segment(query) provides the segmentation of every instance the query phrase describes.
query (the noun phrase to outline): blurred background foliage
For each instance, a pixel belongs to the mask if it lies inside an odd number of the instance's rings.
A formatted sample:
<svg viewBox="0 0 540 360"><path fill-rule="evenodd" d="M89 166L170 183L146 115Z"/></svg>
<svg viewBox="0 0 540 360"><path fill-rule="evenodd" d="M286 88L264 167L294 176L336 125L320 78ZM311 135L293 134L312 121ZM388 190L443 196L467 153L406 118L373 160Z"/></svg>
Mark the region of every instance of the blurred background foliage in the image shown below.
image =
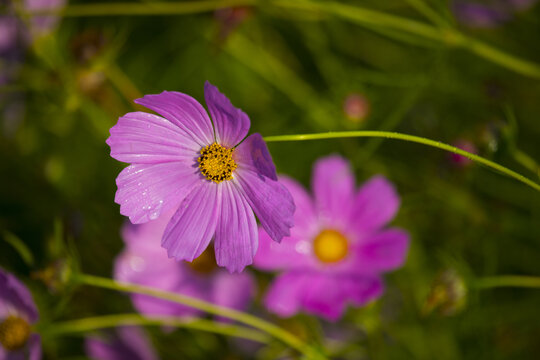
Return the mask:
<svg viewBox="0 0 540 360"><path fill-rule="evenodd" d="M109 157L108 130L127 111L142 110L131 101L142 95L174 89L191 95L203 102L203 81L212 82L251 117L252 131L267 135L362 129L396 131L456 144L472 143L477 153L538 181L539 172L535 159L540 159L540 76L519 73L448 42L420 36L372 21L362 23L331 12L277 5L274 1L251 1L252 5L176 15L120 16L63 16L54 32L34 40L21 58L12 80L0 88L1 109L0 179L0 265L20 275L32 289L45 322L132 310L126 295L90 288L63 287L54 277L67 263L95 275L110 276L114 257L124 248L118 231L125 220L114 202L115 178L124 166ZM540 194L529 187L474 164L460 162L440 150L406 142L376 139L338 139L268 144L279 172L292 176L308 186L312 164L320 156L338 152L350 160L360 182L379 173L394 181L403 199L395 224L407 229L413 237L407 265L387 277L387 291L381 300L365 308L350 310L341 322L333 324L303 316L276 322L311 341L322 341L340 359L535 359L540 355L540 292L533 289L504 288L480 290L472 286L475 278L500 274L537 275L540 271ZM457 21L452 2L433 0L350 1L337 3L376 11L447 29L481 41L532 62L540 63L540 6L532 5L493 27L475 27ZM163 359L208 359L277 358L282 349L278 344L265 350L216 335L183 330L166 333L150 328L154 344ZM45 359L82 359L82 337L66 337L45 343ZM250 311L271 319L257 301ZM262 289L270 277L258 273ZM95 2L70 1L68 7ZM425 13L426 4L436 16Z"/></svg>

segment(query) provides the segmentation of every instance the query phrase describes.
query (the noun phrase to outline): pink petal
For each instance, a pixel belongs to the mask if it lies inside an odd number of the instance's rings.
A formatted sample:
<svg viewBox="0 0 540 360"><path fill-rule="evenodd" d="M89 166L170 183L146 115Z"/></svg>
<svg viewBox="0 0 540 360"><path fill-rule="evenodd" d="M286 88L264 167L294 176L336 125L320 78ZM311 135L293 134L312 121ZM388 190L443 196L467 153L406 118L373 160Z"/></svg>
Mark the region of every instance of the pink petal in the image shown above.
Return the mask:
<svg viewBox="0 0 540 360"><path fill-rule="evenodd" d="M162 255L167 253L166 251L160 247L161 239L166 226L176 211L176 208L170 211L162 214L156 219L143 224L133 224L128 221L124 224L121 230L122 239L128 248L135 251L144 252L152 249Z"/></svg>
<svg viewBox="0 0 540 360"><path fill-rule="evenodd" d="M21 281L12 274L7 272L0 267L0 318L7 317L10 313L14 311L20 314L29 320L31 324L37 322L39 318L39 314L33 299L32 293L28 289Z"/></svg>
<svg viewBox="0 0 540 360"><path fill-rule="evenodd" d="M304 292L309 279L307 276L302 273L287 272L278 276L271 285L266 294L264 300L264 305L272 312L277 314L282 317L289 317L294 315L301 310L303 292Z"/></svg>
<svg viewBox="0 0 540 360"><path fill-rule="evenodd" d="M316 272L288 272L278 277L272 284L265 297L265 306L271 311L283 317L291 316L300 311L305 311L322 317L328 320L335 321L342 316L348 304L353 304L357 306L361 306L379 297L383 291L382 281L376 277L356 277L343 275L339 276Z"/></svg>
<svg viewBox="0 0 540 360"><path fill-rule="evenodd" d="M310 277L309 284L305 288L303 304L306 311L332 321L336 321L341 318L348 304L353 304L357 306L361 306L380 297L383 291L382 281L377 277L365 276L367 277L341 276L336 276L320 273Z"/></svg>
<svg viewBox="0 0 540 360"><path fill-rule="evenodd" d="M247 135L250 125L249 117L241 110L233 106L228 98L219 91L218 88L208 82L205 83L205 100L214 124L216 137L216 142L222 145L230 148L235 146Z"/></svg>
<svg viewBox="0 0 540 360"><path fill-rule="evenodd" d="M259 268L268 270L285 269L293 269L308 268L313 266L314 259L311 253L311 241L318 231L318 220L316 216L314 206L308 194L301 185L294 180L284 176L280 176L279 180L290 192L294 200L296 206L296 210L294 216L294 222L295 226L291 229L291 235L282 239L281 243L277 243L270 238L265 231L259 228L259 248L254 260L255 265Z"/></svg>
<svg viewBox="0 0 540 360"><path fill-rule="evenodd" d="M160 246L161 241L164 231L174 212L167 212L156 219L143 224L136 225L128 224L122 229L122 236L126 246L122 253L115 259L114 274L115 280L134 283L173 292L187 294L203 298L205 284L190 280L193 276L186 263L167 258L167 251ZM148 296L131 294L131 298L136 309L142 314L157 315L195 316L201 312L195 309Z"/></svg>
<svg viewBox="0 0 540 360"><path fill-rule="evenodd" d="M143 98L135 100L136 103L146 107L158 113L170 121L181 129L196 142L202 147L210 144L214 142L214 134L212 124L205 109L193 98L185 94L177 92L164 91L160 94L150 95L145 95Z"/></svg>
<svg viewBox="0 0 540 360"><path fill-rule="evenodd" d="M270 236L274 240L279 242L285 236L290 236L290 229L293 225L293 215L295 210L295 206L292 197L288 191L282 184L267 177L264 177L253 171L237 169L233 181L238 185L237 187L245 197L257 216L262 226Z"/></svg>
<svg viewBox="0 0 540 360"><path fill-rule="evenodd" d="M360 188L358 193L355 198L354 207L352 211L350 220L356 230L361 233L368 233L380 228L387 224L394 217L398 210L400 205L400 199L393 185L387 179L382 176L375 176L368 181Z"/></svg>
<svg viewBox="0 0 540 360"><path fill-rule="evenodd" d="M157 115L141 112L133 112L125 115L118 120L117 124L110 129L111 136L106 141L111 148L111 156L119 161L130 163L152 163L176 161L190 160L196 157L200 147L193 139L177 126L166 119Z"/></svg>
<svg viewBox="0 0 540 360"><path fill-rule="evenodd" d="M145 248L139 246L134 249L129 247L122 252L115 261L114 276L115 280L132 283L157 288L163 290L176 292L178 289L178 284L182 283L184 276L182 264L168 258L165 250L158 245L162 234L158 237L146 238L152 245ZM177 315L183 311L185 307L179 305L171 302L144 295L132 294L131 297L134 305L138 312L149 315ZM196 315L196 311L187 312L188 315ZM139 225L140 226L145 226L150 223Z"/></svg>
<svg viewBox="0 0 540 360"><path fill-rule="evenodd" d="M142 223L158 218L162 212L165 213L177 207L194 186L202 181L199 174L198 170L188 163L182 162L169 162L154 164L136 164L126 167L119 175L116 180L118 188L114 201L121 206L120 213L129 217L132 223Z"/></svg>
<svg viewBox="0 0 540 360"><path fill-rule="evenodd" d="M270 154L266 145L261 135L257 133L255 133L246 138L241 144L237 146L233 153L233 158L238 165L238 169L243 170L250 170L273 180L277 180L276 170Z"/></svg>
<svg viewBox="0 0 540 360"><path fill-rule="evenodd" d="M348 162L341 157L335 155L319 159L314 166L312 179L312 183L316 204L321 218L330 225L340 227L346 222L349 216L354 194L355 179Z"/></svg>
<svg viewBox="0 0 540 360"><path fill-rule="evenodd" d="M235 187L234 183L227 181L219 185L222 185L221 210L216 230L215 242L214 242L217 265L226 267L231 273L236 272L241 272L245 266L250 265L257 250L258 242L257 226L253 212L244 198Z"/></svg>
<svg viewBox="0 0 540 360"><path fill-rule="evenodd" d="M363 306L381 297L384 292L384 284L381 278L377 276L365 276L361 277L351 276L346 278L342 285L342 289L343 297L346 299L352 304L358 307Z"/></svg>
<svg viewBox="0 0 540 360"><path fill-rule="evenodd" d="M279 182L285 186L290 193L296 206L296 210L294 214L294 227L292 231L296 231L300 228L304 231L311 233L313 229L317 227L318 220L315 206L310 196L303 186L295 180L286 176L279 175Z"/></svg>
<svg viewBox="0 0 540 360"><path fill-rule="evenodd" d="M267 233L261 227L259 230L259 247L256 255L254 259L254 263L257 268L265 270L290 270L307 269L316 267L315 259L312 254L311 238L299 237L296 233L296 226L291 229L291 236L283 238L281 242L273 241Z"/></svg>
<svg viewBox="0 0 540 360"><path fill-rule="evenodd" d="M193 189L191 193L186 197L167 226L162 241L162 247L166 249L169 257L173 257L177 260L186 260L191 261L200 255L206 248L215 232L221 206L222 188L223 183L217 184L206 181Z"/></svg>
<svg viewBox="0 0 540 360"><path fill-rule="evenodd" d="M32 334L29 340L27 345L28 347L28 360L38 360L42 359L42 350L41 339L40 335L36 334Z"/></svg>
<svg viewBox="0 0 540 360"><path fill-rule="evenodd" d="M345 276L338 278L331 275L319 274L313 274L309 280L309 286L305 286L303 302L303 306L306 311L332 321L338 320L343 314L346 308L346 299L344 296L342 288L347 281Z"/></svg>
<svg viewBox="0 0 540 360"><path fill-rule="evenodd" d="M409 240L408 234L404 231L397 229L388 229L369 237L364 243L360 244L355 257L355 262L361 266L367 272L374 272L389 271L401 267L404 263L407 255Z"/></svg>
<svg viewBox="0 0 540 360"><path fill-rule="evenodd" d="M246 309L255 294L256 286L253 276L247 272L245 272L238 274L231 274L225 271L220 270L213 275L213 289L212 302L217 305L231 308L242 311Z"/></svg>

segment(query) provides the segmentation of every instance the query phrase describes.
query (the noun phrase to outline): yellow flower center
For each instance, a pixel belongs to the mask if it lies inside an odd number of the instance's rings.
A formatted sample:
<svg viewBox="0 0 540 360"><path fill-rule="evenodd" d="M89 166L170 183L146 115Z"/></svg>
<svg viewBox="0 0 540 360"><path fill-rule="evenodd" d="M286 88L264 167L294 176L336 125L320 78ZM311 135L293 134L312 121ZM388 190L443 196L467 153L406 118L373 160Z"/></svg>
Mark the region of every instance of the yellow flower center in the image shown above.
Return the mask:
<svg viewBox="0 0 540 360"><path fill-rule="evenodd" d="M26 343L30 336L30 325L23 319L16 316L8 316L4 321L0 323L0 343L6 350L10 351L14 351L20 349L25 346Z"/></svg>
<svg viewBox="0 0 540 360"><path fill-rule="evenodd" d="M238 167L232 157L234 148L226 148L216 143L214 143L201 149L200 153L201 155L198 159L200 172L209 180L219 183L225 180L230 180L233 178L232 173Z"/></svg>
<svg viewBox="0 0 540 360"><path fill-rule="evenodd" d="M346 257L348 252L348 243L346 238L340 232L333 230L322 230L313 241L313 249L316 256L322 263L334 263L339 261Z"/></svg>

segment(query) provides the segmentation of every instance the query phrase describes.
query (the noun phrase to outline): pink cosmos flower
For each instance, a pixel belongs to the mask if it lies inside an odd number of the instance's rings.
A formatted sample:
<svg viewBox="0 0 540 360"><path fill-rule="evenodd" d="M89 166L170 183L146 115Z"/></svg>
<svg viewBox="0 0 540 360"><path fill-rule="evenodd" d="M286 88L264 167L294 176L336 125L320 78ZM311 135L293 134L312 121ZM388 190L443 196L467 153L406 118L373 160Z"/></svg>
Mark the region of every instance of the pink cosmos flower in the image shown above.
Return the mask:
<svg viewBox="0 0 540 360"><path fill-rule="evenodd" d="M122 234L126 247L115 261L115 280L135 283L202 299L215 304L240 310L244 310L248 305L254 294L255 287L253 279L249 273L231 274L224 270L217 267L210 248L192 263L180 262L167 258L166 251L159 246L164 231L173 214L169 213L147 223L140 225L127 224L123 229ZM194 316L200 314L198 310L170 302L143 295L132 294L131 298L136 309L141 313L148 315Z"/></svg>
<svg viewBox="0 0 540 360"><path fill-rule="evenodd" d="M163 213L175 211L163 234L162 245L168 252L169 257L191 261L201 255L213 238L217 263L232 272L240 272L246 266L252 263L258 244L257 228L254 212L270 237L276 241L290 234L295 206L290 194L284 186L278 182L274 165L266 145L260 134L253 134L244 139L250 127L250 120L244 112L234 107L228 99L207 81L205 87L205 98L213 122L202 106L194 98L182 93L165 91L157 95L147 95L135 102L156 112L163 116L140 112L125 114L110 131L111 135L107 140L113 158L131 164L120 173L116 180L118 187L115 200L120 206L120 212L136 224L156 219Z"/></svg>
<svg viewBox="0 0 540 360"><path fill-rule="evenodd" d="M41 337L37 334L32 334L31 330L31 326L37 322L39 315L31 294L23 283L9 273L0 268L0 360L20 360L24 359L37 360L41 359Z"/></svg>
<svg viewBox="0 0 540 360"><path fill-rule="evenodd" d="M141 328L134 326L117 328L115 333L111 333L107 338L94 336L86 337L85 342L85 352L90 359L97 360L157 360L158 358L150 342L145 333Z"/></svg>
<svg viewBox="0 0 540 360"><path fill-rule="evenodd" d="M283 317L291 316L302 310L318 315L330 320L336 320L341 317L347 305L361 306L381 296L383 292L382 273L399 268L405 261L409 240L408 233L396 228L385 228L386 224L394 217L399 208L400 200L392 184L381 176L374 177L365 183L359 190L355 191L355 178L346 160L338 156L329 156L318 161L315 165L312 178L313 198L294 180L287 178L280 179L290 191L296 203L295 225L289 237L284 239L281 244L273 244L265 233L260 232L260 247L255 259L255 266L264 270L283 271L271 285L265 297L265 305L271 311Z"/></svg>

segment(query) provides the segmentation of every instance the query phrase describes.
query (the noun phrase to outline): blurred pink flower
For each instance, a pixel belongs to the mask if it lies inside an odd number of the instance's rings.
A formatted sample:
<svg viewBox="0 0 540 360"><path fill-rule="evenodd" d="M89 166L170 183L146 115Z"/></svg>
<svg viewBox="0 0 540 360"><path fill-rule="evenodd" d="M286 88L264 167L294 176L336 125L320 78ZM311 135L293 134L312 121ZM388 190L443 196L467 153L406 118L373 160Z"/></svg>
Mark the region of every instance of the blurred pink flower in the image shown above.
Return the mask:
<svg viewBox="0 0 540 360"><path fill-rule="evenodd" d="M348 305L361 306L381 296L383 289L382 273L399 268L404 263L408 249L409 237L405 231L395 228L388 229L384 227L397 213L400 203L399 197L392 184L382 176L376 176L365 183L359 190L355 190L355 178L346 160L338 156L330 156L319 160L315 165L312 178L313 198L293 179L281 178L293 196L296 204L295 225L289 237L283 239L282 244L272 243L267 235L260 231L260 247L255 259L255 266L264 270L283 271L271 285L265 297L265 304L269 310L283 317L291 316L302 310L333 320L339 319Z"/></svg>
<svg viewBox="0 0 540 360"><path fill-rule="evenodd" d="M226 270L218 268L211 248L206 251L191 264L183 261L179 262L168 258L165 250L159 246L163 232L173 214L169 213L147 223L139 225L126 224L123 229L122 234L126 247L115 261L115 272L114 276L116 280L134 283L194 297L211 302L215 304L241 310L245 309L253 297L255 288L252 276L246 272L238 274L230 274ZM141 313L149 315L192 316L199 314L199 310L144 295L132 294L131 298L136 309Z"/></svg>

